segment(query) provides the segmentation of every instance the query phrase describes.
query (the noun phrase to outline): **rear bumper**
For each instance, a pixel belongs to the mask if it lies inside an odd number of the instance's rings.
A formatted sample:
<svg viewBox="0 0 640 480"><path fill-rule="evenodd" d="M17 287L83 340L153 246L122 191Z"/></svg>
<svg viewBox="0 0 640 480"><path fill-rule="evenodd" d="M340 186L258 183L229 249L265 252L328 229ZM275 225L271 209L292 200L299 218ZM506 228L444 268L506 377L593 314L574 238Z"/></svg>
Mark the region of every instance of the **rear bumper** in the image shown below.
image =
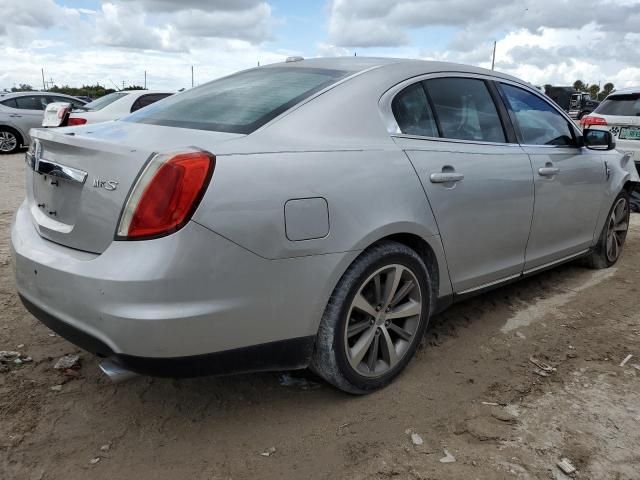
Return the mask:
<svg viewBox="0 0 640 480"><path fill-rule="evenodd" d="M208 354L194 355L182 357L162 358L143 357L115 353L105 343L89 334L58 319L21 296L21 300L29 312L52 330L76 345L99 356L112 358L127 369L140 374L164 377L188 377L257 371L293 369L307 366L312 353L315 337L311 336L284 340Z"/></svg>
<svg viewBox="0 0 640 480"><path fill-rule="evenodd" d="M104 356L118 356L132 371L146 371L146 361L136 359L156 359L151 363L164 366L163 360L175 360L178 365L193 363L182 358L196 357L196 363L204 362L211 354L224 353L239 363L236 367L226 360L217 362L225 367L218 372L304 367L311 350L309 339L315 337L320 318L337 279L358 252L275 260L266 260L236 245L193 221L175 234L155 240L132 242L115 241L100 255L82 252L58 245L39 236L32 222L27 205L23 204L18 210L11 232L11 244L18 292L32 313L51 328L85 349ZM253 347L262 360L260 364L241 362L241 355L232 351ZM278 352L282 341L292 341L290 357ZM180 367L181 374L189 373L191 367Z"/></svg>

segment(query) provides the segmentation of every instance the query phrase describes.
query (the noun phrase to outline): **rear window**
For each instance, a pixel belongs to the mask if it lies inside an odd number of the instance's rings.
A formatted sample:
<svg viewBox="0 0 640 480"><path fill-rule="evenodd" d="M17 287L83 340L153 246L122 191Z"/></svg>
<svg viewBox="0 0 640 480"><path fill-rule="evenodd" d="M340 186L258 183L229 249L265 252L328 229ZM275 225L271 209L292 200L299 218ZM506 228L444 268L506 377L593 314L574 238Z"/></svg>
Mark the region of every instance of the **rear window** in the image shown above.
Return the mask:
<svg viewBox="0 0 640 480"><path fill-rule="evenodd" d="M126 92L115 92L110 94L109 94L102 97L81 107L82 108L89 111L95 111L100 110L123 97L129 94Z"/></svg>
<svg viewBox="0 0 640 480"><path fill-rule="evenodd" d="M350 72L338 70L296 67L274 67L254 69L242 72L214 81L167 99L126 117L124 121L185 128L247 134L250 133L306 98L347 76Z"/></svg>
<svg viewBox="0 0 640 480"><path fill-rule="evenodd" d="M606 115L629 116L640 116L640 94L629 94L627 95L612 95L607 98L595 109L595 113Z"/></svg>

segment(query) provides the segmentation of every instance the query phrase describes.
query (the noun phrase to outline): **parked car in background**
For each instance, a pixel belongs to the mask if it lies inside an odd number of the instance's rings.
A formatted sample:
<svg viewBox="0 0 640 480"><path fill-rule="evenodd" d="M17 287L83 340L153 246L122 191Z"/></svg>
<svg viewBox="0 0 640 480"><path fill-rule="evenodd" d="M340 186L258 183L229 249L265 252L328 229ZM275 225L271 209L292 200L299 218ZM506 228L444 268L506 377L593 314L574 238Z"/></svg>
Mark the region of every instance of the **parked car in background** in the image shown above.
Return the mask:
<svg viewBox="0 0 640 480"><path fill-rule="evenodd" d="M81 107L72 109L68 117L68 125L71 126L95 123L119 119L142 108L152 104L175 93L167 91L131 90L129 91L120 91L109 94L95 100Z"/></svg>
<svg viewBox="0 0 640 480"><path fill-rule="evenodd" d="M598 106L599 102L592 100L589 93L576 91L573 87L567 86L551 86L546 88L545 93L551 99L574 119L579 119L593 111Z"/></svg>
<svg viewBox="0 0 640 480"><path fill-rule="evenodd" d="M583 118L580 123L585 128L599 129L610 131L616 140L618 149L632 154L634 160L640 163L640 86L616 91L605 98L592 114Z"/></svg>
<svg viewBox="0 0 640 480"><path fill-rule="evenodd" d="M290 61L244 71L186 91L113 122L81 127L37 130L27 157L27 198L16 213L10 237L18 292L27 308L45 324L77 344L112 361L103 366L112 376L116 368L165 377L310 367L334 386L354 394L366 394L387 385L406 367L420 343L431 315L461 299L581 257L593 268L607 268L618 261L626 237L629 215L628 192L640 179L632 162L615 150L610 131L580 130L565 112L529 84L499 72L449 63L354 57Z"/></svg>
<svg viewBox="0 0 640 480"><path fill-rule="evenodd" d="M578 120L589 114L597 108L600 102L593 100L590 94L586 92L576 92L571 95L568 112L570 117Z"/></svg>
<svg viewBox="0 0 640 480"><path fill-rule="evenodd" d="M616 141L617 149L628 154L635 161L636 167L640 172L640 86L617 91L607 96L591 114L582 118L580 124L584 128L607 130L612 134ZM637 188L631 195L631 209L636 212L640 211L640 193Z"/></svg>
<svg viewBox="0 0 640 480"><path fill-rule="evenodd" d="M5 154L14 152L22 146L27 146L30 142L29 129L41 127L44 111L48 104L54 102L66 102L77 108L84 106L86 102L74 97L62 94L43 92L18 92L16 93L9 93L0 97L0 153Z"/></svg>

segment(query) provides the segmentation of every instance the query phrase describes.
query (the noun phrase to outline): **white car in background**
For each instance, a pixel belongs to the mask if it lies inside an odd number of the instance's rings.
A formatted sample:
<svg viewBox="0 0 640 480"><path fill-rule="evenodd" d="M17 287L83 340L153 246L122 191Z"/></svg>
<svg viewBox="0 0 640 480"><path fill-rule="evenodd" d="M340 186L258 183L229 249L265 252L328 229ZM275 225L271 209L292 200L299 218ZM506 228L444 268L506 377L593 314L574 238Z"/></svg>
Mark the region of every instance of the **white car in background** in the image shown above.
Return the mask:
<svg viewBox="0 0 640 480"><path fill-rule="evenodd" d="M65 125L72 126L116 120L169 96L176 92L164 91L134 90L123 90L106 95L79 108L72 110Z"/></svg>
<svg viewBox="0 0 640 480"><path fill-rule="evenodd" d="M580 124L584 128L607 130L611 132L616 142L616 149L623 152L630 152L635 163L640 165L640 86L617 91L611 94L591 113L581 119Z"/></svg>

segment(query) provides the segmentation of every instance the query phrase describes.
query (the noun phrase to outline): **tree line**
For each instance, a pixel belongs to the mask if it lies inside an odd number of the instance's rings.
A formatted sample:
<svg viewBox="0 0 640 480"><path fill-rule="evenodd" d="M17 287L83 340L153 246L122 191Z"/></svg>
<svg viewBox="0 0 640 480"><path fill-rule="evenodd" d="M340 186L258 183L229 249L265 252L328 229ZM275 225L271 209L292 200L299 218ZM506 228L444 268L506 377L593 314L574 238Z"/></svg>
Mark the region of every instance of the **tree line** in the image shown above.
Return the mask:
<svg viewBox="0 0 640 480"><path fill-rule="evenodd" d="M99 84L95 85L84 85L81 87L71 87L67 85L59 86L55 85L49 88L47 91L75 96L86 96L95 99L116 91L114 88L107 88ZM36 91L30 84L20 84L17 87L13 86L10 90L12 92ZM131 85L123 89L128 90L144 90L144 87L136 85Z"/></svg>

